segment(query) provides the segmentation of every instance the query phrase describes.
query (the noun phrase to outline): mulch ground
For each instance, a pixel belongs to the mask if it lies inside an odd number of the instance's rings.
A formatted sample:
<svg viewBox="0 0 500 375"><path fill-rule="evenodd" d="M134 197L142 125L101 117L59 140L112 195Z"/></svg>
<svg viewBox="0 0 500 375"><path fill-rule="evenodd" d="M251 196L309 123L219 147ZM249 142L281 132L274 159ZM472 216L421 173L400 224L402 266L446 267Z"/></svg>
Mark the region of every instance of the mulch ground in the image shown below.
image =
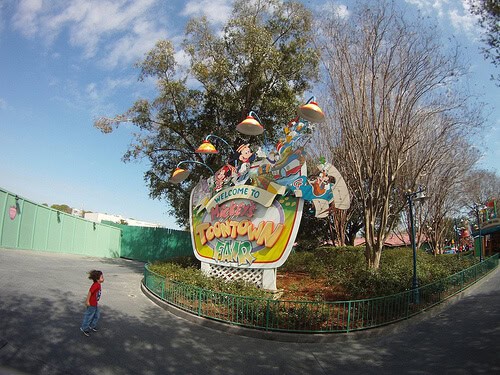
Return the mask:
<svg viewBox="0 0 500 375"><path fill-rule="evenodd" d="M279 298L281 300L306 300L337 301L346 299L346 295L344 291L340 286L334 285L328 285L326 278L313 278L309 275L304 273L284 272L278 272L277 279L277 288L283 292Z"/></svg>

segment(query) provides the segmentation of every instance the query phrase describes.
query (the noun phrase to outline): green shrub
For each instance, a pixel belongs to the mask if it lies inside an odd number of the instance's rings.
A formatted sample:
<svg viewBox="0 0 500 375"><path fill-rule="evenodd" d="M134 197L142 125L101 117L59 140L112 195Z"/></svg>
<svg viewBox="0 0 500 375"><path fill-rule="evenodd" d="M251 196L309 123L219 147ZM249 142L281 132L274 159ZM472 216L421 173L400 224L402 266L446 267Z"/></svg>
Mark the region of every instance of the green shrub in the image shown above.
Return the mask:
<svg viewBox="0 0 500 375"><path fill-rule="evenodd" d="M233 281L226 281L220 278L205 276L196 265L196 262L193 263L185 259L170 259L167 261L157 261L149 265L149 269L153 272L169 279L177 281L181 283L217 292L259 298L266 297L268 293L252 284L241 280ZM180 264L175 262L180 260Z"/></svg>
<svg viewBox="0 0 500 375"><path fill-rule="evenodd" d="M341 285L348 294L349 298L358 299L385 296L402 292L412 289L413 275L413 252L411 248L384 249L382 253L380 266L378 270L366 270L366 263L363 252L356 248L347 251L335 251L336 256L332 256L331 261L335 267L329 267L329 283ZM420 286L436 282L473 265L475 261L473 258L461 256L434 256L418 250L417 255L417 271L418 281Z"/></svg>
<svg viewBox="0 0 500 375"><path fill-rule="evenodd" d="M321 247L311 251L293 252L279 271L303 273L314 278L325 278L328 286L339 285L347 294L346 299L358 299L385 296L406 291L412 289L413 273L413 253L411 248L383 249L380 266L378 270L367 270L364 251L364 247L345 246L347 247ZM218 292L253 297L266 297L267 293L251 284L242 281L228 282L221 279L205 276L199 269L199 262L193 257L182 257L166 261L153 263L149 265L150 270L166 277L183 283ZM474 257L459 255L439 255L435 256L419 250L417 254L417 269L418 281L420 286L434 283L473 265L477 261Z"/></svg>
<svg viewBox="0 0 500 375"><path fill-rule="evenodd" d="M314 252L324 266L326 271L325 276L328 277L330 284L340 284L344 280L362 271L366 268L364 253L364 247L345 246L343 247L321 247Z"/></svg>
<svg viewBox="0 0 500 375"><path fill-rule="evenodd" d="M321 276L326 272L325 268L318 257L312 252L305 251L303 252L298 252L290 254L290 255L285 263L280 269L280 271L287 272L292 272L305 273L313 277L317 277Z"/></svg>
<svg viewBox="0 0 500 375"><path fill-rule="evenodd" d="M284 264L279 270L283 272L296 272L305 273L313 277L326 277L331 278L336 282L342 279L356 271L365 268L363 247L322 247L318 248L313 251L307 251L292 253Z"/></svg>

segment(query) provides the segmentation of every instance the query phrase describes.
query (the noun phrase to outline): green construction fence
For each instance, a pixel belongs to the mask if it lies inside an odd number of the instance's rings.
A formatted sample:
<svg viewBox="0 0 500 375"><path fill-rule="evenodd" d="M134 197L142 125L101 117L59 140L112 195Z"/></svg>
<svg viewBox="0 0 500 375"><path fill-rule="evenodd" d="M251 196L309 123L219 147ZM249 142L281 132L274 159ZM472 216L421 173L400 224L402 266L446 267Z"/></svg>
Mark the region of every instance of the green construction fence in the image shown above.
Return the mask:
<svg viewBox="0 0 500 375"><path fill-rule="evenodd" d="M121 238L119 229L111 226L92 222L76 216L70 215L43 205L37 204L0 188L0 247L18 249L64 253L111 258L120 257L120 242Z"/></svg>
<svg viewBox="0 0 500 375"><path fill-rule="evenodd" d="M64 253L111 258L120 257L147 262L167 259L180 256L193 255L191 240L189 232L164 228L154 228L123 225L110 222L97 223L38 204L0 188L0 247L18 249Z"/></svg>
<svg viewBox="0 0 500 375"><path fill-rule="evenodd" d="M142 227L123 225L105 221L106 224L119 228L121 231L121 257L131 259L148 262L173 258L173 257L194 255L189 231L183 231L164 228Z"/></svg>

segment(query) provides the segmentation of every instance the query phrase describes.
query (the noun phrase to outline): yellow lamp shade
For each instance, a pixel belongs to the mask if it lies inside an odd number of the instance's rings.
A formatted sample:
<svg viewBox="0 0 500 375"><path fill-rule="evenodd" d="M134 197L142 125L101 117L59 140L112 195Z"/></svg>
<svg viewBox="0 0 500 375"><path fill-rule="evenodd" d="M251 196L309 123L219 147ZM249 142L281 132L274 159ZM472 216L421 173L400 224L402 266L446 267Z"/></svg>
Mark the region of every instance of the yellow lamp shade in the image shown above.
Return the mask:
<svg viewBox="0 0 500 375"><path fill-rule="evenodd" d="M325 118L323 111L321 109L316 102L312 101L311 101L306 104L299 107L297 111L299 116L300 117L306 120L311 122L318 123L324 122Z"/></svg>
<svg viewBox="0 0 500 375"><path fill-rule="evenodd" d="M197 153L210 154L218 154L219 152L211 142L207 140L204 140L201 145L197 148L195 152Z"/></svg>
<svg viewBox="0 0 500 375"><path fill-rule="evenodd" d="M236 127L237 131L238 131L243 134L248 135L259 135L263 133L264 132L264 128L253 116L249 115L246 119L239 123Z"/></svg>
<svg viewBox="0 0 500 375"><path fill-rule="evenodd" d="M181 182L183 181L189 176L190 172L191 171L187 170L177 167L172 174L171 179L170 177L169 181L176 184Z"/></svg>

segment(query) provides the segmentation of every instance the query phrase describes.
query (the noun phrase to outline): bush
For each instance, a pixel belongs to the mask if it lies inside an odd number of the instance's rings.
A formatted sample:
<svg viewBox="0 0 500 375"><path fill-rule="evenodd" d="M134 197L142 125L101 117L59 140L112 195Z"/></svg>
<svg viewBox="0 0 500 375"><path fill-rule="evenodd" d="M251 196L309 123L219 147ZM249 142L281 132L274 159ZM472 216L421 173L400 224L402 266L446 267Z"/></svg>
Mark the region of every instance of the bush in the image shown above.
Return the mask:
<svg viewBox="0 0 500 375"><path fill-rule="evenodd" d="M284 272L295 272L306 273L312 277L326 277L331 278L336 282L342 279L356 271L365 268L363 248L359 247L347 246L345 247L321 247L312 251L292 253L280 270Z"/></svg>
<svg viewBox="0 0 500 375"><path fill-rule="evenodd" d="M314 278L324 278L327 286L340 286L347 294L346 299L358 299L385 296L406 291L412 289L413 271L413 253L411 248L384 249L382 253L380 266L379 270L370 270L366 268L366 262L363 247L345 246L347 247L321 247L311 251L293 252L281 268L280 272L302 273ZM205 276L199 269L199 262L193 257L182 257L166 261L150 264L150 270L166 277L183 283L218 292L253 297L266 297L267 293L250 283L241 281L227 282L221 279ZM417 254L417 273L420 286L434 283L471 266L476 262L475 258L461 255L432 255L419 250Z"/></svg>
<svg viewBox="0 0 500 375"><path fill-rule="evenodd" d="M325 265L326 272L325 276L329 279L329 284L339 284L344 280L364 270L366 266L363 247L346 246L342 247L324 247L317 249L315 253L319 257L321 264Z"/></svg>
<svg viewBox="0 0 500 375"><path fill-rule="evenodd" d="M326 270L325 269L320 260L313 252L299 252L295 253L292 253L284 264L279 271L301 273L305 273L313 277L318 277L324 274Z"/></svg>
<svg viewBox="0 0 500 375"><path fill-rule="evenodd" d="M344 273L342 278L335 278L335 281L341 284L348 293L350 298L369 298L389 295L403 292L412 288L413 276L413 252L411 248L398 248L394 249L385 249L382 253L380 267L378 270L367 270L366 266L353 268L351 273ZM423 251L417 250L417 270L418 282L420 286L430 284L447 277L473 265L475 261L474 258L453 255L455 256L442 255L434 256ZM363 258L364 265L366 263Z"/></svg>
<svg viewBox="0 0 500 375"><path fill-rule="evenodd" d="M170 259L166 261L157 261L149 265L150 271L172 280L185 284L217 292L259 298L266 297L268 293L252 284L241 280L233 281L226 281L220 278L213 277L209 277L203 274L196 263L184 258L190 257L181 257L183 258Z"/></svg>

